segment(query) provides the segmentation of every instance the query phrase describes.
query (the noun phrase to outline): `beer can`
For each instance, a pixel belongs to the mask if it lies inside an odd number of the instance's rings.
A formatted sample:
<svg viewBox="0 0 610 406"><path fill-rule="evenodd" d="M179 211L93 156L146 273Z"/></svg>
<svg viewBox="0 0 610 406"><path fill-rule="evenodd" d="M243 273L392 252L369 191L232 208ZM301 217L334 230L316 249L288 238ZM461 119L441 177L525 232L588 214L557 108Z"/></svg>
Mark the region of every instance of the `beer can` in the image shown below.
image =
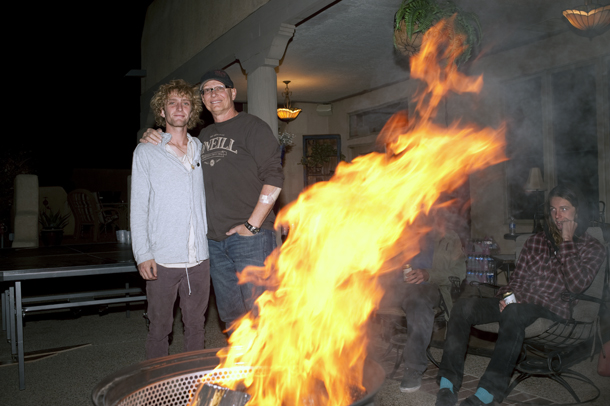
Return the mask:
<svg viewBox="0 0 610 406"><path fill-rule="evenodd" d="M516 298L513 292L509 291L503 294L503 299L506 305L514 303L517 303Z"/></svg>
<svg viewBox="0 0 610 406"><path fill-rule="evenodd" d="M405 281L407 280L407 276L412 270L412 268L410 264L405 264L403 268L403 280Z"/></svg>

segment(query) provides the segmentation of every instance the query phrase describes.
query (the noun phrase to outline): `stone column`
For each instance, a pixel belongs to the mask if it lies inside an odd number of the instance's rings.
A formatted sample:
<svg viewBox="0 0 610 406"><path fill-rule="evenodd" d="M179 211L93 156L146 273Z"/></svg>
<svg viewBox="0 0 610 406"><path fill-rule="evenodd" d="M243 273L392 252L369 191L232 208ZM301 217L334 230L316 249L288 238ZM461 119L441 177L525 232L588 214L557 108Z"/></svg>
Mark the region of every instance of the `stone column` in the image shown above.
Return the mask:
<svg viewBox="0 0 610 406"><path fill-rule="evenodd" d="M247 46L238 51L236 55L247 74L248 90L248 112L257 116L268 123L277 139L278 135L277 102L277 75L275 70L284 54L288 42L295 32L295 25L282 23L272 35L264 35L247 44Z"/></svg>
<svg viewBox="0 0 610 406"><path fill-rule="evenodd" d="M270 126L277 139L278 135L277 100L277 75L273 66L260 66L252 72L248 74L247 80L248 102L248 112L260 118Z"/></svg>

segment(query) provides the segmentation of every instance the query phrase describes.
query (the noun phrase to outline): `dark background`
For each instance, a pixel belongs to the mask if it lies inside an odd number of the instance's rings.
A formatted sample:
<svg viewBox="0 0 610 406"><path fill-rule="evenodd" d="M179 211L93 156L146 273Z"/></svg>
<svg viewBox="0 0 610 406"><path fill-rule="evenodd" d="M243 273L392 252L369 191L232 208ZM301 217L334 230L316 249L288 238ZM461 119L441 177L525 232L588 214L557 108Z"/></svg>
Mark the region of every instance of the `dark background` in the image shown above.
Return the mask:
<svg viewBox="0 0 610 406"><path fill-rule="evenodd" d="M135 0L121 1L112 0L97 4L86 2L71 2L47 4L20 3L4 16L4 93L8 99L4 104L3 140L0 144L0 222L9 226L15 176L22 173L39 175L39 186L61 186L68 192L74 188L73 173L77 168L129 169L139 127L139 114L140 78L124 76L132 69L141 69L140 45L146 10L152 0Z"/></svg>
<svg viewBox="0 0 610 406"><path fill-rule="evenodd" d="M20 173L34 173L39 175L39 186L63 186L68 192L72 187L70 179L74 168L86 168L129 169L139 124L140 78L124 76L132 69L141 69L140 49L141 37L146 8L153 0L130 0L126 1L110 1L97 4L71 2L56 6L36 6L36 11L23 9L10 27L7 38L13 51L9 68L13 73L7 77L9 88L11 81L20 82L20 77L27 82L28 92L20 95L31 101L22 104L28 104L23 120L26 128L25 132L9 136L0 156L5 176ZM22 36L30 37L32 29L35 33L35 38L24 40Z"/></svg>

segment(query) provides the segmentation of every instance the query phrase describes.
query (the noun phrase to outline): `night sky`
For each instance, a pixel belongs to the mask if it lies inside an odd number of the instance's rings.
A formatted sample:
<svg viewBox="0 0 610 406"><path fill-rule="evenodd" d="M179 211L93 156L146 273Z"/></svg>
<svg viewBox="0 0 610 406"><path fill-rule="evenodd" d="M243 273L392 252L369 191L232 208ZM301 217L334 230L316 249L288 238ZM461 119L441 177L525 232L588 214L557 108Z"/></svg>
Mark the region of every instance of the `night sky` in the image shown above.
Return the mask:
<svg viewBox="0 0 610 406"><path fill-rule="evenodd" d="M36 11L23 10L11 31L16 38L21 37L20 33L34 29L36 38L22 42L10 41L9 48L15 50L12 78L16 81L25 75L31 82L30 94L35 98L30 108L34 110L26 120L27 130L23 136L10 137L0 157L4 168L17 165L25 172L38 174L40 186L63 186L68 192L71 188L70 178L74 168L114 168L129 169L139 123L140 78L124 76L130 69L141 69L140 52L141 34L147 6L152 0L128 0L97 3L71 3L74 7L50 5L36 6Z"/></svg>

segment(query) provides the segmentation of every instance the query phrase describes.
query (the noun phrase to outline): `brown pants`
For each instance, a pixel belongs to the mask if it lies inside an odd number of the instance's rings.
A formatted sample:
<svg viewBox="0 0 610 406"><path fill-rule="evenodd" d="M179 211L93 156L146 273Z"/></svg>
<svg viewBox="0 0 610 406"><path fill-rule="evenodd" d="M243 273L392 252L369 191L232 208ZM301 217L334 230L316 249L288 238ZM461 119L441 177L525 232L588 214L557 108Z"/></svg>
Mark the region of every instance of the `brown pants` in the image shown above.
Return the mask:
<svg viewBox="0 0 610 406"><path fill-rule="evenodd" d="M194 267L188 268L188 281L186 268L167 268L157 264L158 279L146 282L146 288L148 304L147 314L150 321L149 330L146 341L146 359L168 356L169 348L168 337L172 330L173 322L173 309L176 298L178 295L184 329L184 346L185 351L199 350L204 348L204 330L205 314L208 305L210 286L210 275L209 260L206 260Z"/></svg>

